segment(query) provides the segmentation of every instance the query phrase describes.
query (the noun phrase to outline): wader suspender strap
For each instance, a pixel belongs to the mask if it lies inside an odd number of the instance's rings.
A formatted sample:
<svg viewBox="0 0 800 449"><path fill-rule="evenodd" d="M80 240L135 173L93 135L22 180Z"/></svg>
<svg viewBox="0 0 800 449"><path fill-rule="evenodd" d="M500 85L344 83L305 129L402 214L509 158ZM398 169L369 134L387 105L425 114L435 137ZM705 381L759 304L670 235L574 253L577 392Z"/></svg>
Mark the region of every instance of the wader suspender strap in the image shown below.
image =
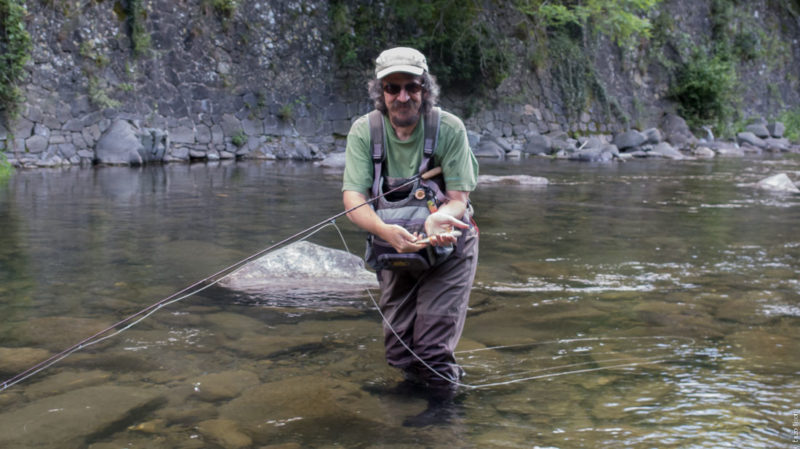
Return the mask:
<svg viewBox="0 0 800 449"><path fill-rule="evenodd" d="M374 177L371 192L372 198L378 197L380 190L380 184L382 176L382 165L385 155L385 138L383 116L381 112L377 110L373 110L368 115L370 130L370 136L372 148L372 159L374 170Z"/></svg>
<svg viewBox="0 0 800 449"><path fill-rule="evenodd" d="M380 185L382 174L382 164L385 158L386 141L385 137L383 116L381 112L377 110L373 110L368 115L370 130L370 136L372 148L372 158L374 170L374 178L371 192L373 197L378 197L380 190ZM438 141L438 135L441 116L439 107L433 107L430 112L424 116L425 127L424 132L424 137L423 158L420 164L419 171L419 175L429 170L429 166ZM441 195L440 202L444 196L437 187L437 196Z"/></svg>

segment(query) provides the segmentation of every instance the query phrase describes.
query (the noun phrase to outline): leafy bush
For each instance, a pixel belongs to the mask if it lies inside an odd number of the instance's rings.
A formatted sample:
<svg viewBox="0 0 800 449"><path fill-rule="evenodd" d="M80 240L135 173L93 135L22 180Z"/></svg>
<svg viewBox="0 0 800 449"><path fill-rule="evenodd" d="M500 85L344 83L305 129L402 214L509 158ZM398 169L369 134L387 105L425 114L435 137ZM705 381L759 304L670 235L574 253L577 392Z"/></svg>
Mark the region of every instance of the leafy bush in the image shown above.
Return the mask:
<svg viewBox="0 0 800 449"><path fill-rule="evenodd" d="M4 153L0 152L0 182L1 182L9 178L13 173L14 169L12 165L8 161Z"/></svg>
<svg viewBox="0 0 800 449"><path fill-rule="evenodd" d="M232 143L237 147L241 147L246 143L248 139L247 136L243 130L240 130L238 133L233 136L232 137Z"/></svg>
<svg viewBox="0 0 800 449"><path fill-rule="evenodd" d="M709 56L698 50L693 55L688 62L679 67L675 81L670 92L670 97L678 102L681 115L686 119L690 126L698 127L705 124L722 124L730 120L734 113L735 99L734 90L737 78L734 66L730 59L724 56Z"/></svg>
<svg viewBox="0 0 800 449"><path fill-rule="evenodd" d="M22 81L26 74L24 66L29 57L31 49L31 38L25 27L24 18L27 13L23 1L17 0L0 0L0 109L3 113L5 121L9 121L17 115L22 99L22 94L17 84Z"/></svg>
<svg viewBox="0 0 800 449"><path fill-rule="evenodd" d="M133 52L134 56L138 57L146 55L150 49L151 41L150 36L145 27L144 22L147 15L141 0L129 0L128 5L129 10L128 15L130 22L131 37Z"/></svg>
<svg viewBox="0 0 800 449"><path fill-rule="evenodd" d="M796 107L796 108L782 112L777 119L784 124L786 128L784 136L793 142L800 142L800 107Z"/></svg>
<svg viewBox="0 0 800 449"><path fill-rule="evenodd" d="M591 28L609 37L620 47L633 47L638 37L650 37L652 25L646 15L662 0L642 0L628 1L606 0L588 0L581 2L530 0L523 0L518 2L517 9L526 14L544 22L545 25L559 27L569 24L577 25L584 29Z"/></svg>

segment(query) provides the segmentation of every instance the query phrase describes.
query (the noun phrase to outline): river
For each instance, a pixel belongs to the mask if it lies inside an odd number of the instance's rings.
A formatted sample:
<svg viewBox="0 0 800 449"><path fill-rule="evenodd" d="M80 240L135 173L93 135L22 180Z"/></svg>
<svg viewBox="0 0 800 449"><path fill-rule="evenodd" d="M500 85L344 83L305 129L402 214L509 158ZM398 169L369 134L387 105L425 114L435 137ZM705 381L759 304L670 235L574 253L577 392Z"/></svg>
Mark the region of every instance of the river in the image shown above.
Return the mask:
<svg viewBox="0 0 800 449"><path fill-rule="evenodd" d="M771 157L698 161L634 160L622 163L596 164L535 159L499 163L482 161L481 174L546 176L547 187L481 186L472 196L481 233L480 261L459 356L467 372L464 382L480 388L462 390L440 423L409 427L428 406L425 396L401 394L392 389L401 378L383 362L380 319L366 293L350 297L245 298L214 287L164 307L123 332L78 352L0 392L0 447L177 448L585 448L639 448L800 447L800 226L800 195L773 194L753 188L754 182L781 171L800 179L800 157ZM19 171L0 188L0 382L201 279L341 210L340 173L309 164L241 161L237 163ZM349 248L360 255L364 236L343 218L337 222ZM312 242L343 250L342 240L332 227L313 235Z"/></svg>

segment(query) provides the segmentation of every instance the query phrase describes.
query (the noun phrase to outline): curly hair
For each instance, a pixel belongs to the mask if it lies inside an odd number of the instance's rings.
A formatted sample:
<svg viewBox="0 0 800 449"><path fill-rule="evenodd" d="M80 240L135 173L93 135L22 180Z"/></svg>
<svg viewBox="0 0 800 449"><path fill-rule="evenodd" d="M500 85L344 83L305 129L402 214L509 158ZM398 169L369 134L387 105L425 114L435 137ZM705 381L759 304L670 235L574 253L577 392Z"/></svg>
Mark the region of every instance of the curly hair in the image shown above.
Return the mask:
<svg viewBox="0 0 800 449"><path fill-rule="evenodd" d="M440 88L436 81L436 77L425 71L421 76L421 83L423 87L422 103L420 112L424 114L428 113L438 102L440 92ZM373 101L374 107L384 115L388 113L388 109L385 102L382 83L380 79L371 79L368 84L368 88L369 98Z"/></svg>

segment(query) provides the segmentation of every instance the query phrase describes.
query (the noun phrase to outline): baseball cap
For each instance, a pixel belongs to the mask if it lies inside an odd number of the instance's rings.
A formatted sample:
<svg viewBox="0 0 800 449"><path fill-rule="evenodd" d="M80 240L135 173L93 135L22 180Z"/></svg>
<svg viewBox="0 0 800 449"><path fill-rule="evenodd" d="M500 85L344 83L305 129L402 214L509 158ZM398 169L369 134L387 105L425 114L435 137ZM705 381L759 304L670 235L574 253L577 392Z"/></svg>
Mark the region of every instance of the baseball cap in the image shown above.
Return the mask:
<svg viewBox="0 0 800 449"><path fill-rule="evenodd" d="M380 79L392 73L400 72L409 73L418 76L423 74L428 68L425 57L422 53L415 49L407 47L396 47L382 52L376 60L376 77Z"/></svg>

